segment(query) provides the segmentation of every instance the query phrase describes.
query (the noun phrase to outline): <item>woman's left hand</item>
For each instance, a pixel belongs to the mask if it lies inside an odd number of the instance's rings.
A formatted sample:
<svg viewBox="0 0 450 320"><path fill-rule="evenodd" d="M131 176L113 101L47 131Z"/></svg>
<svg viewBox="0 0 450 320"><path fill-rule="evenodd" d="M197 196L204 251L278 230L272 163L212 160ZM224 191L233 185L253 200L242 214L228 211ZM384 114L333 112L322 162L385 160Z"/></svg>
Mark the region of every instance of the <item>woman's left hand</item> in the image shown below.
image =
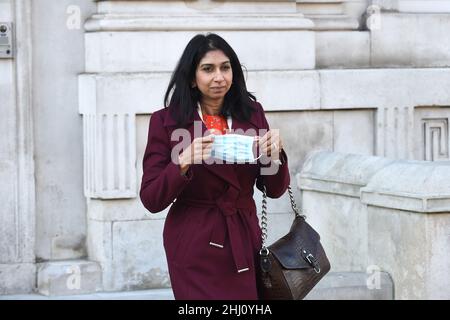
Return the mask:
<svg viewBox="0 0 450 320"><path fill-rule="evenodd" d="M278 160L280 152L283 147L283 145L279 131L279 129L274 129L268 131L263 137L259 137L258 141L259 147L260 152L264 155L268 156L273 160Z"/></svg>

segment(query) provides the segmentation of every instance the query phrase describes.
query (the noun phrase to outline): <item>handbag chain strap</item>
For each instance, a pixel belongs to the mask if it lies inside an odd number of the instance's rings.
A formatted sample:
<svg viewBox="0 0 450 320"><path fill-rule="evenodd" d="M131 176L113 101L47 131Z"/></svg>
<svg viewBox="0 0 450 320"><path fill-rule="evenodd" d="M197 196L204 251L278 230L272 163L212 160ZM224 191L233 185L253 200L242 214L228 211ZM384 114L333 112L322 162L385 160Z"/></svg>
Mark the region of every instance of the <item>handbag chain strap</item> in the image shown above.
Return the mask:
<svg viewBox="0 0 450 320"><path fill-rule="evenodd" d="M267 256L269 252L266 246L268 221L267 216L267 197L266 188L263 184L263 188L262 211L261 221L262 241L262 248L259 254ZM290 199L291 207L295 214L295 218L300 217L306 220L306 217L301 209L297 208L293 194L292 189L290 185L288 185L288 192Z"/></svg>

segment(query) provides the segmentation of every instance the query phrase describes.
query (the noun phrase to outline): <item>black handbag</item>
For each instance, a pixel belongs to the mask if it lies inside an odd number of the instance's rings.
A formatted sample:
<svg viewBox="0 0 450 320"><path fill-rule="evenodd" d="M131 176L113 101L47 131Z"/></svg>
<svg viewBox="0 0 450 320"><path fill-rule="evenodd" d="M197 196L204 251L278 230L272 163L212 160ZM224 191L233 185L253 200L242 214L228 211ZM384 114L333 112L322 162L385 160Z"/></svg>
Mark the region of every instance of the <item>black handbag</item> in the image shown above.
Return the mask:
<svg viewBox="0 0 450 320"><path fill-rule="evenodd" d="M260 299L265 300L299 300L303 299L330 269L330 263L320 242L320 236L306 221L306 217L300 213L295 203L291 188L289 185L288 190L292 208L295 213L295 217L289 232L271 245L267 247L265 243L267 236L267 198L265 186L263 192L261 227L262 233L262 247L259 253L260 257L260 268L258 274L258 287Z"/></svg>

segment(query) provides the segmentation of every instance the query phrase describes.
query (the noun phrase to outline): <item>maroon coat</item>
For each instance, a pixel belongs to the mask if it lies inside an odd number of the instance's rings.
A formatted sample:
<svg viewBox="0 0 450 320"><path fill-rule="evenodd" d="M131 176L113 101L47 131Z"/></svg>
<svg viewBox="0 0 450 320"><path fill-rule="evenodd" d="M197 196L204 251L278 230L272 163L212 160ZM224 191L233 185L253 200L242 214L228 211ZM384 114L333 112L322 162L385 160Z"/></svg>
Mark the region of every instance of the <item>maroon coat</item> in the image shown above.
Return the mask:
<svg viewBox="0 0 450 320"><path fill-rule="evenodd" d="M171 161L171 149L179 142L170 140L172 131L178 127L166 108L162 109L151 115L147 145L143 161L143 173L140 196L145 207L152 213L160 212L172 204L166 219L163 234L163 239L173 291L176 299L258 299L255 264L261 244L261 233L253 194L255 182L260 191L265 184L268 197L277 198L284 194L290 182L286 153L282 150L280 158L282 162L277 173L273 175L260 175L261 164L197 164L191 165L185 176L181 175L179 166ZM233 119L232 129L270 129L260 103L255 103L256 111L247 123ZM194 139L194 123L190 122L187 127ZM194 121L202 121L196 112ZM207 131L206 126L202 123L202 132Z"/></svg>

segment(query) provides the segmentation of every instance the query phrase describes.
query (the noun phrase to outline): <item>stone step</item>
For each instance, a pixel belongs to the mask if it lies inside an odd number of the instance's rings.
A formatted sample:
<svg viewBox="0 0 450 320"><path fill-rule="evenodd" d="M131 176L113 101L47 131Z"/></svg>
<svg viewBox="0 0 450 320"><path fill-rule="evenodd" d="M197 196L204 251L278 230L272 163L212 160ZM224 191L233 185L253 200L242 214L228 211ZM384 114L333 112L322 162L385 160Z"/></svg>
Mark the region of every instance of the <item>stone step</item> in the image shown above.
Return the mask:
<svg viewBox="0 0 450 320"><path fill-rule="evenodd" d="M162 289L156 289L132 291L110 292L100 292L88 294L73 295L59 296L47 296L39 294L10 295L0 296L0 300L172 300L174 299L172 291L170 288L164 288Z"/></svg>
<svg viewBox="0 0 450 320"><path fill-rule="evenodd" d="M381 272L377 275L360 272L331 272L324 277L304 300L390 300L394 299L394 286L391 277L386 272ZM161 289L156 289L133 291L111 292L97 292L89 294L70 295L60 296L47 296L40 294L14 295L8 295L0 296L0 300L173 300L174 298L171 288L163 288Z"/></svg>
<svg viewBox="0 0 450 320"><path fill-rule="evenodd" d="M65 260L63 261L56 261L41 263L38 264L37 273L37 291L41 294L47 296L76 295L94 293L102 290L102 270L100 265L96 262L84 260Z"/></svg>

